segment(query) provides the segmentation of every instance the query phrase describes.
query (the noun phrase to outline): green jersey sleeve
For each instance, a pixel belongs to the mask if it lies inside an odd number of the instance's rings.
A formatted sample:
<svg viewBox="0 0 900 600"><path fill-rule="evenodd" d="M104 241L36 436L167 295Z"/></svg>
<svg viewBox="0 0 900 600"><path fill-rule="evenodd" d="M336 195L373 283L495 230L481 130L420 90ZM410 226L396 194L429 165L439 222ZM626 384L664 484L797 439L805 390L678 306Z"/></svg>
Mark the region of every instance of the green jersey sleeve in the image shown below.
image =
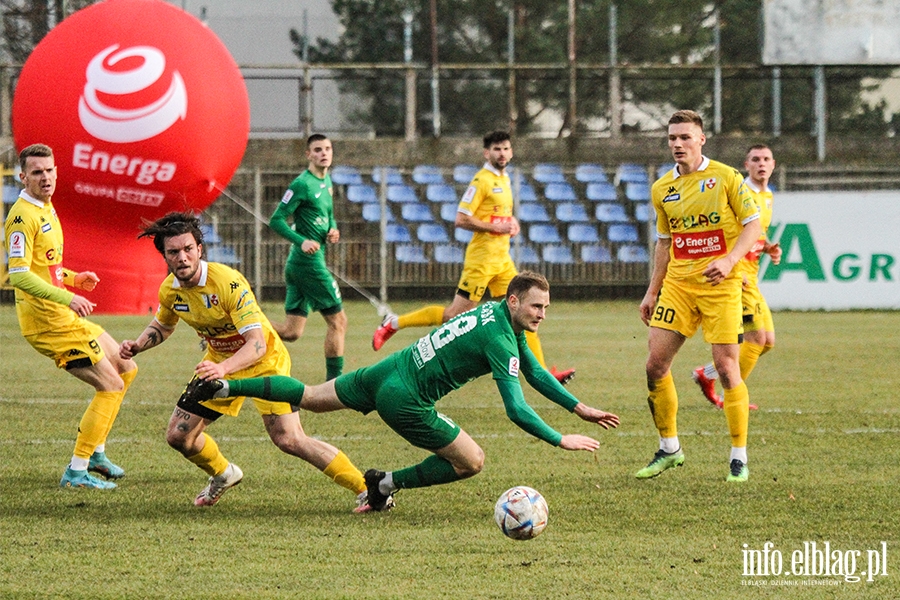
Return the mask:
<svg viewBox="0 0 900 600"><path fill-rule="evenodd" d="M496 382L505 407L507 416L518 426L528 433L555 446L559 445L562 435L546 424L526 402L518 380L509 380L501 379Z"/></svg>
<svg viewBox="0 0 900 600"><path fill-rule="evenodd" d="M526 344L521 344L519 350L521 357L521 370L526 380L534 389L553 402L572 413L579 400L566 390L559 381L542 366Z"/></svg>

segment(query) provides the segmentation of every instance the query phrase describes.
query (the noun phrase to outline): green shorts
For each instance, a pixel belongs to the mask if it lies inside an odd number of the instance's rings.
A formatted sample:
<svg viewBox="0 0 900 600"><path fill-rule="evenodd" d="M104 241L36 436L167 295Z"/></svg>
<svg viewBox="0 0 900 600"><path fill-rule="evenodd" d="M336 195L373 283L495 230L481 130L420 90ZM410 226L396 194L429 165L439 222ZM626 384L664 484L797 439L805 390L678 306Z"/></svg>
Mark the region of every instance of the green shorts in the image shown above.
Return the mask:
<svg viewBox="0 0 900 600"><path fill-rule="evenodd" d="M342 309L342 301L339 287L331 274L323 264L299 264L288 261L285 267L286 297L285 302L285 314L307 317L310 312L320 312L324 315L340 313Z"/></svg>
<svg viewBox="0 0 900 600"><path fill-rule="evenodd" d="M432 451L445 447L456 439L461 428L446 416L436 411L433 403L420 398L408 388L406 383L401 377L397 367L397 355L393 355L373 365L339 376L335 381L335 391L340 401L347 406L364 414L376 410L383 421L402 437L415 446Z"/></svg>

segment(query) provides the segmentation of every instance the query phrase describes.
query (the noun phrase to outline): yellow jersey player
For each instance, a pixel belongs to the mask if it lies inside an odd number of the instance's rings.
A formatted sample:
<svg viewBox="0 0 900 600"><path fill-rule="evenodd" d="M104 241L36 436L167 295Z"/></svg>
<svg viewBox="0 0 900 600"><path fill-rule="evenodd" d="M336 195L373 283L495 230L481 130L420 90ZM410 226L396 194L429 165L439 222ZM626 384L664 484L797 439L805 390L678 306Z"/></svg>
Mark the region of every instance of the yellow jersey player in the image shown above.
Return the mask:
<svg viewBox="0 0 900 600"><path fill-rule="evenodd" d="M79 424L73 456L59 483L65 488L113 489L117 484L96 478L89 472L95 472L109 480L122 478L125 471L106 457L105 442L115 420L125 394L137 373L137 365L129 359L119 359L116 341L100 327L84 318L92 313L95 305L85 297L67 290L66 286L85 291L92 291L99 281L95 273L88 271L77 273L63 267L63 231L52 202L57 180L57 171L52 149L44 144L34 144L23 149L19 156L23 189L8 215L5 226L10 281L15 289L16 310L22 335L40 353L54 360L57 366L95 388L95 393Z"/></svg>
<svg viewBox="0 0 900 600"><path fill-rule="evenodd" d="M510 135L503 131L494 131L483 138L485 165L476 174L458 205L455 226L473 232L473 236L466 249L463 269L455 297L449 306L432 305L403 315L388 315L373 335L373 347L377 352L398 330L410 327L435 327L462 313L474 308L488 291L493 299L505 296L509 283L518 272L510 254L510 238L520 233L520 225L513 213L514 205L510 182L506 169L513 155ZM535 332L526 332L529 347L541 365L546 367L540 340ZM575 369L559 371L554 366L549 370L561 383L566 384L574 377Z"/></svg>
<svg viewBox="0 0 900 600"><path fill-rule="evenodd" d="M123 341L119 349L120 356L128 359L165 341L172 333L179 320L186 321L207 343L207 353L194 370L196 377L237 379L267 375L290 375L291 357L261 309L246 279L238 272L227 266L202 260L203 239L198 218L190 213L170 213L145 227L140 237L150 237L166 261L170 274L160 286L157 315L136 340ZM167 443L209 475L209 483L193 501L196 506L213 506L226 490L240 483L243 474L240 468L225 458L214 439L205 432L206 428L222 415L238 416L245 397L235 397L195 403L182 394L170 419L166 434ZM362 474L341 451L329 444L307 436L301 426L296 407L284 402L272 402L254 398L254 403L274 444L283 451L307 461L342 486L357 494L359 505L366 505L366 487Z"/></svg>
<svg viewBox="0 0 900 600"><path fill-rule="evenodd" d="M668 143L676 166L655 182L651 189L651 198L657 217L657 240L650 283L640 306L640 317L649 328L649 355L646 365L649 407L660 438L659 450L649 464L635 474L642 479L658 476L665 470L684 464L684 455L677 436L677 394L671 372L672 361L686 339L702 326L706 342L712 344L713 357L725 388L724 410L732 441L728 481L746 481L749 475L746 450L749 415L749 393L737 367L741 332L741 275L733 267L748 252L761 233L759 213L738 171L703 156L702 148L706 141L700 116L694 111L682 110L674 113L668 123Z"/></svg>
<svg viewBox="0 0 900 600"><path fill-rule="evenodd" d="M760 212L760 221L763 233L746 256L742 258L737 267L743 274L742 300L744 335L740 350L739 364L742 379L747 379L761 356L773 348L775 343L774 323L770 310L758 286L759 262L762 254L768 254L773 264L779 265L782 253L779 243L770 243L766 235L772 218L773 194L768 184L776 164L771 149L763 144L756 144L748 150L744 165L747 172L745 183ZM721 409L724 403L716 392L715 384L718 374L713 363L694 369L692 376L707 399ZM751 404L750 409L757 409L756 405Z"/></svg>

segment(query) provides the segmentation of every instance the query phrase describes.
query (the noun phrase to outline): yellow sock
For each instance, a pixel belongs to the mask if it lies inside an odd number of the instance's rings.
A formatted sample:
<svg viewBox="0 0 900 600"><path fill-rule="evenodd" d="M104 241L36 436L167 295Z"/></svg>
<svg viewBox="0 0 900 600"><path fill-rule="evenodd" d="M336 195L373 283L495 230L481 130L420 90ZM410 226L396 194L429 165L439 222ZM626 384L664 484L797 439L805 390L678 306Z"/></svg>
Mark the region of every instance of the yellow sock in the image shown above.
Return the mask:
<svg viewBox="0 0 900 600"><path fill-rule="evenodd" d="M723 409L730 432L733 447L746 447L747 443L749 418L749 391L743 380L739 385L731 389L724 389Z"/></svg>
<svg viewBox="0 0 900 600"><path fill-rule="evenodd" d="M525 331L525 335L528 347L535 356L542 367L546 368L544 357L540 340L536 332Z"/></svg>
<svg viewBox="0 0 900 600"><path fill-rule="evenodd" d="M398 328L402 329L410 327L440 326L443 322L444 306L433 305L402 315L398 317Z"/></svg>
<svg viewBox="0 0 900 600"><path fill-rule="evenodd" d="M366 490L366 485L362 474L359 470L342 451L338 451L334 459L328 464L323 473L339 485L357 494Z"/></svg>
<svg viewBox="0 0 900 600"><path fill-rule="evenodd" d="M739 362L741 378L746 380L755 367L761 355L768 349L764 346L745 341L741 344L740 349Z"/></svg>
<svg viewBox="0 0 900 600"><path fill-rule="evenodd" d="M666 376L659 380L650 382L649 388L648 403L656 426L661 438L671 438L677 436L677 420L678 400L677 393L671 371Z"/></svg>
<svg viewBox="0 0 900 600"><path fill-rule="evenodd" d="M136 368L121 375L123 382L123 390L119 394L121 396L109 421L102 443L104 443L110 432L116 419L121 406L122 401L128 389L136 377L138 369Z"/></svg>
<svg viewBox="0 0 900 600"><path fill-rule="evenodd" d="M204 432L202 434L205 439L204 446L200 452L188 458L189 461L196 465L209 475L214 476L222 474L228 466L229 462L220 451L217 444L212 437Z"/></svg>
<svg viewBox="0 0 900 600"><path fill-rule="evenodd" d="M91 456L97 446L104 442L111 422L121 401L121 392L96 392L91 402L85 411L80 422L76 439L74 453L75 457L87 459Z"/></svg>

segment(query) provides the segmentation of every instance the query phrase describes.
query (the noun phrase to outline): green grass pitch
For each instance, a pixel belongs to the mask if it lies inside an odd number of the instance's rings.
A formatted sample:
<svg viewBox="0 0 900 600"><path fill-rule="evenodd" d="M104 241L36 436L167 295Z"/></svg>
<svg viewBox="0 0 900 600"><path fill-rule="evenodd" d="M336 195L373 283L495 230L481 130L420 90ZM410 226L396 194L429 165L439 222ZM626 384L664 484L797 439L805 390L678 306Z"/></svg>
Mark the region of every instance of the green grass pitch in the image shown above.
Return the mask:
<svg viewBox="0 0 900 600"><path fill-rule="evenodd" d="M237 418L223 418L209 429L227 457L244 468L245 480L212 509L196 509L191 502L207 477L165 444L164 430L175 401L201 354L195 334L183 323L166 344L138 357L141 371L124 403L108 444L108 454L128 472L117 491L61 491L56 485L72 450L76 425L92 392L33 351L20 336L12 305L0 308L0 598L712 598L890 598L900 596L900 504L898 500L900 412L897 396L900 367L900 312L776 313L777 348L762 358L749 383L752 401L761 407L750 415L750 482L726 485L729 442L723 413L706 402L690 379L690 370L710 357L699 335L686 343L673 366L680 397L679 432L686 455L685 467L644 482L633 477L658 448L645 391L646 330L638 318L637 302L554 303L540 331L549 364L579 369L569 389L585 402L619 414L621 428L607 433L563 411L525 386L527 400L555 429L598 436L602 447L594 454L559 450L526 435L506 419L499 396L489 377L476 380L438 404L486 449L486 467L478 477L449 485L400 492L394 512L354 516L352 496L308 465L275 449L250 403ZM420 461L427 454L406 444L377 418L347 411L322 415L300 413L305 430L340 447L361 468L394 469ZM887 573L854 583L841 576L745 576L747 550L777 549L789 571L793 552L828 541L849 568L848 551L861 551L855 574L867 569L867 550L886 550ZM518 484L533 486L547 497L550 522L541 537L523 543L506 539L492 523L493 503L503 490ZM348 301L347 370L363 366L415 340L424 330L401 331L378 355L371 350L371 334L379 319L369 304ZM312 315L304 338L290 345L296 377L315 384L324 378L323 319ZM137 337L150 317L94 317L118 340ZM265 306L273 321L283 317L280 305ZM402 312L417 305L399 302L393 308Z"/></svg>

